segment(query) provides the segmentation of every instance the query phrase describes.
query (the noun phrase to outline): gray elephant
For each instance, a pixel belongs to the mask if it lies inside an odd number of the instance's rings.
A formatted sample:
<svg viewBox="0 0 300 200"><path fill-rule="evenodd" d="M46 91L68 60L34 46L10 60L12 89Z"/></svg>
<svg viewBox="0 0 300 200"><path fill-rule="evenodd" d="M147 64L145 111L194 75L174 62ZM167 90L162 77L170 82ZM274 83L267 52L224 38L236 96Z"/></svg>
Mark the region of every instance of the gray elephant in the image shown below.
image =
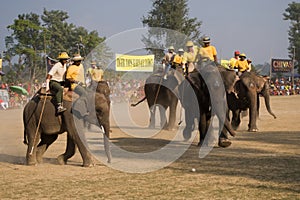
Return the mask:
<svg viewBox="0 0 300 200"><path fill-rule="evenodd" d="M76 110L76 107L81 107L80 97L74 104L70 101L64 101L64 106L68 109L60 115L57 115L53 100L51 97L42 95L36 95L25 105L23 112L24 134L24 143L28 145L26 156L26 163L29 165L34 165L42 162L42 157L48 148L57 138L59 134L67 132L67 145L65 153L57 157L60 164L66 164L68 159L72 157L75 153L76 146L77 146L83 160L83 166L87 167L93 165L92 156L88 149L83 131L83 121L80 115L80 110ZM109 101L104 94L92 91L88 93L89 95L89 105L95 105L93 110L90 110L90 119L89 123L95 124L102 127L105 133L104 142L105 151L109 162L111 161L111 157L109 143L109 134L110 130L109 117L109 107L110 109Z"/></svg>
<svg viewBox="0 0 300 200"><path fill-rule="evenodd" d="M231 142L228 137L227 130L233 136L235 136L235 132L232 128L230 122L226 116L227 108L225 88L224 89L222 77L219 72L218 67L213 63L207 62L209 63L198 63L198 67L194 71L189 73L184 82L179 86L180 96L180 100L185 110L185 114L186 126L183 132L185 140L191 138L191 133L194 129L194 119L197 119L199 124L198 127L200 136L200 140L198 145L202 145L206 136L209 127L211 122L212 116L217 116L219 120L219 146L223 147L227 147L231 145Z"/></svg>
<svg viewBox="0 0 300 200"><path fill-rule="evenodd" d="M253 132L258 131L257 124L257 120L259 113L259 104L260 106L259 97L260 94L264 98L266 107L269 113L275 118L276 118L275 114L271 111L270 103L269 86L267 78L259 76L254 73L250 72L244 72L239 78L239 80L235 83L234 88L237 94L229 93L227 94L228 106L232 113L232 119L231 121L233 128L237 129L241 121L240 117L241 111L249 109L249 118L248 131ZM226 74L224 77L224 82L228 81Z"/></svg>
<svg viewBox="0 0 300 200"><path fill-rule="evenodd" d="M148 106L150 111L150 121L149 128L155 128L155 118L156 106L158 106L160 114L160 119L161 121L160 126L164 129L168 130L172 130L175 126L176 114L176 110L178 102L178 89L177 87L182 80L184 79L182 73L176 70L172 69L172 73L169 73L166 80L163 78L163 74L161 71L157 71L147 78L144 86L145 96L144 98L135 104L131 104L131 106L135 106L147 99ZM166 111L169 107L169 121L167 121L166 115Z"/></svg>

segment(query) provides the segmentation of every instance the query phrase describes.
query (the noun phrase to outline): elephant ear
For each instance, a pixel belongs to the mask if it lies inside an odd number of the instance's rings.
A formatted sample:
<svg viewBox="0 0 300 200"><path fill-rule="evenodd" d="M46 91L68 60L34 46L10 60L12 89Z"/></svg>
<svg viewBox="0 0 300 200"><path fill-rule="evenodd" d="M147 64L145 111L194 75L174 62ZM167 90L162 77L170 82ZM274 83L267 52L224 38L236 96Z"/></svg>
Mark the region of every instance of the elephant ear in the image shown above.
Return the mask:
<svg viewBox="0 0 300 200"><path fill-rule="evenodd" d="M265 84L269 79L269 78L267 75L266 77L256 76L256 82L255 80L257 88L257 92L261 92L265 85Z"/></svg>
<svg viewBox="0 0 300 200"><path fill-rule="evenodd" d="M225 90L229 93L231 93L233 90L235 84L237 80L236 79L236 73L233 71L222 70L220 71L224 84Z"/></svg>

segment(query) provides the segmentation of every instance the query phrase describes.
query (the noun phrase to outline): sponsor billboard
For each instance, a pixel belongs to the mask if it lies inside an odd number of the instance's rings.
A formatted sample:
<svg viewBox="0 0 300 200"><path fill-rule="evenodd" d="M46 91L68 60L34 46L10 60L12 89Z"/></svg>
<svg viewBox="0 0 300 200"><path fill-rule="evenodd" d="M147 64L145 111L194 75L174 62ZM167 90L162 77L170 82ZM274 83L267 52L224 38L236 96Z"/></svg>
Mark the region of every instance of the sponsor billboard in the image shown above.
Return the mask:
<svg viewBox="0 0 300 200"><path fill-rule="evenodd" d="M293 61L290 59L271 59L271 63L272 73L281 72L292 72L293 66Z"/></svg>
<svg viewBox="0 0 300 200"><path fill-rule="evenodd" d="M116 71L130 71L147 72L151 72L153 71L154 63L154 55L132 55L116 54L115 67Z"/></svg>

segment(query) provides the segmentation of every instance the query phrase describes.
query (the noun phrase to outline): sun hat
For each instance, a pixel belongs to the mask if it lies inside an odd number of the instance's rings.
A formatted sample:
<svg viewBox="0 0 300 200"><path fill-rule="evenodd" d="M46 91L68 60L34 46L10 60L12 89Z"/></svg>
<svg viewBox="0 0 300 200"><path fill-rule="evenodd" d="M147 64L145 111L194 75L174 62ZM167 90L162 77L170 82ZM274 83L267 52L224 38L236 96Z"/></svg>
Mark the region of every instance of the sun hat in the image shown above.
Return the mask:
<svg viewBox="0 0 300 200"><path fill-rule="evenodd" d="M79 61L84 60L83 56L82 58L80 54L74 54L74 57L71 59L74 61Z"/></svg>
<svg viewBox="0 0 300 200"><path fill-rule="evenodd" d="M57 58L59 60L69 59L70 58L67 53L68 52L61 52Z"/></svg>

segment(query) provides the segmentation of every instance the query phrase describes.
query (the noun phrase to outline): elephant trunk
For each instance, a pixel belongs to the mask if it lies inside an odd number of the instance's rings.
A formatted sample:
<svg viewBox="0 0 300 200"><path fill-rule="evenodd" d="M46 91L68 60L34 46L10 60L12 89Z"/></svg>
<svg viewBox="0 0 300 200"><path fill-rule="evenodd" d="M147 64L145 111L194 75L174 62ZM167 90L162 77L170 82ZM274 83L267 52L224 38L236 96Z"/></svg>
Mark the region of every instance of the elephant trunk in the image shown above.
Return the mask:
<svg viewBox="0 0 300 200"><path fill-rule="evenodd" d="M269 114L273 116L275 120L277 118L276 116L272 111L270 105L270 100L269 89L267 81L264 86L263 91L261 92L264 97L265 103L266 108Z"/></svg>

